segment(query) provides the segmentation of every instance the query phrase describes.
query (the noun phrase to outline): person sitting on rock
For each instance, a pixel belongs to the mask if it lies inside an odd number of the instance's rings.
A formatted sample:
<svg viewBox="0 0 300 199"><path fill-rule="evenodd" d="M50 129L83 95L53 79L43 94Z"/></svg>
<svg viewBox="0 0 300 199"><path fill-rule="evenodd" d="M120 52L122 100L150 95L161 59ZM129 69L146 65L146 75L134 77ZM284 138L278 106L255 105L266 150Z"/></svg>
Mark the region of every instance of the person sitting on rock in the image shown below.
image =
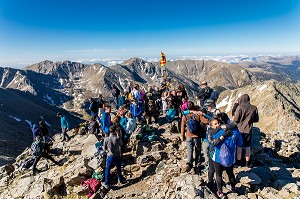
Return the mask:
<svg viewBox="0 0 300 199"><path fill-rule="evenodd" d="M47 144L43 142L41 142L41 138L40 136L36 136L35 141L32 143L31 148L34 161L32 169L33 171L33 175L34 175L38 172L40 172L41 171L36 168L37 164L41 158L42 157L43 157L52 161L55 165L59 165L59 162L54 159L53 157L48 154L49 150L49 146L47 146Z"/></svg>
<svg viewBox="0 0 300 199"><path fill-rule="evenodd" d="M215 172L216 174L217 194L220 199L225 197L222 190L223 181L222 178L222 173L224 169L227 174L229 179L230 185L228 186L231 191L235 192L235 177L233 171L234 164L236 159L236 148L243 145L242 144L243 141L240 133L237 129L235 123L225 125L221 125L218 118L212 117L209 123L209 127L207 131L207 137L209 145L209 161L208 184L208 188L214 187L212 186L214 174Z"/></svg>
<svg viewBox="0 0 300 199"><path fill-rule="evenodd" d="M107 189L109 189L110 179L110 172L111 168L115 165L117 167L118 183L118 184L122 184L124 181L122 174L121 167L121 155L122 151L121 150L122 144L122 140L120 134L120 128L115 125L112 125L109 130L110 133L109 136L104 139L103 146L103 150L107 152L107 157L105 171L105 182L103 186Z"/></svg>

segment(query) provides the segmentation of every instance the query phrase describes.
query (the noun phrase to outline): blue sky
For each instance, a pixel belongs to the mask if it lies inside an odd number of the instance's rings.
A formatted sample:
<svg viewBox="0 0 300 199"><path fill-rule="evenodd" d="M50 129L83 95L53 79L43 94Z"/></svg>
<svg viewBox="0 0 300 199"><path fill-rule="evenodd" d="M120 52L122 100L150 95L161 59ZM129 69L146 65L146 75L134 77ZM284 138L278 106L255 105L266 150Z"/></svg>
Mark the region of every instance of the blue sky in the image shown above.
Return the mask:
<svg viewBox="0 0 300 199"><path fill-rule="evenodd" d="M168 57L176 57L194 55L258 55L263 54L300 55L300 0L269 0L235 1L231 0L207 1L194 0L178 1L161 0L143 1L129 0L131 1L73 0L0 0L0 66L8 66L19 67L38 62L46 59L55 61L100 58L159 57L162 49Z"/></svg>

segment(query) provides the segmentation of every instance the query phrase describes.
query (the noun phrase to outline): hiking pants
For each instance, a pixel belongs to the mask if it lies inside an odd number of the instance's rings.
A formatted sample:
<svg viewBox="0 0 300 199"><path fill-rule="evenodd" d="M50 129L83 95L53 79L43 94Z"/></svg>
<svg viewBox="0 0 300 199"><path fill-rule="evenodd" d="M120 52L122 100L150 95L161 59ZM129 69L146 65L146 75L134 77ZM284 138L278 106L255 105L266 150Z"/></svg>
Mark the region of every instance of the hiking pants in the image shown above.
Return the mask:
<svg viewBox="0 0 300 199"><path fill-rule="evenodd" d="M233 171L233 169L234 165L230 166L231 167L226 167L217 162L213 161L210 157L209 172L209 177L208 182L212 182L213 176L215 171L216 173L216 182L218 191L222 192L222 184L223 186L222 174L223 170L225 170L228 176L231 187L235 187L235 177Z"/></svg>
<svg viewBox="0 0 300 199"><path fill-rule="evenodd" d="M66 136L69 141L70 139L70 138L67 133L66 130L66 128L62 127L63 140L64 142Z"/></svg>
<svg viewBox="0 0 300 199"><path fill-rule="evenodd" d="M194 147L195 149L195 167L200 167L201 163L201 142L199 137L197 138L190 138L188 137L186 138L187 154L188 163L192 168L193 164L193 159Z"/></svg>
<svg viewBox="0 0 300 199"><path fill-rule="evenodd" d="M121 157L119 156L108 156L106 161L105 176L105 185L109 185L109 183L110 171L113 166L116 166L117 167L118 181L121 181L122 177L121 170Z"/></svg>
<svg viewBox="0 0 300 199"><path fill-rule="evenodd" d="M37 163L38 163L41 158L42 157L50 160L54 163L57 164L59 163L55 160L54 159L53 157L48 154L44 152L40 155L41 156L35 157L33 165L33 170L37 169L36 168Z"/></svg>

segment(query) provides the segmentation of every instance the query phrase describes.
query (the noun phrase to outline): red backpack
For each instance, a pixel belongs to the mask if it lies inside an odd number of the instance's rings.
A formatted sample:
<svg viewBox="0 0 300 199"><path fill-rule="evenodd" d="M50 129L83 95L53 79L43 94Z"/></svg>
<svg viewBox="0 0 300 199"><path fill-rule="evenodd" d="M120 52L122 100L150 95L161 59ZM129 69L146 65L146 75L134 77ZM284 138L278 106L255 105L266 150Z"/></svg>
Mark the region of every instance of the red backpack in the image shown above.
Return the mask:
<svg viewBox="0 0 300 199"><path fill-rule="evenodd" d="M83 181L81 185L85 187L87 187L89 193L92 193L90 192L95 193L101 186L101 182L98 180L93 178L89 178L91 179L85 180L84 183Z"/></svg>

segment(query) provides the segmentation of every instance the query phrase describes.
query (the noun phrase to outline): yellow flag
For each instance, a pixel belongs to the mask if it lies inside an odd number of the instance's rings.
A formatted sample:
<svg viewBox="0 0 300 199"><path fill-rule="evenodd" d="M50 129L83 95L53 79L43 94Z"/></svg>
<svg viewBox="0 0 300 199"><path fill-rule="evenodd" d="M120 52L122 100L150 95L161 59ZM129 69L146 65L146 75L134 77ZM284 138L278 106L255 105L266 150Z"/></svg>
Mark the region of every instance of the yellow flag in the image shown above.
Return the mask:
<svg viewBox="0 0 300 199"><path fill-rule="evenodd" d="M163 68L164 66L165 65L167 61L166 62L166 58L163 52L161 52L161 55L160 64Z"/></svg>

